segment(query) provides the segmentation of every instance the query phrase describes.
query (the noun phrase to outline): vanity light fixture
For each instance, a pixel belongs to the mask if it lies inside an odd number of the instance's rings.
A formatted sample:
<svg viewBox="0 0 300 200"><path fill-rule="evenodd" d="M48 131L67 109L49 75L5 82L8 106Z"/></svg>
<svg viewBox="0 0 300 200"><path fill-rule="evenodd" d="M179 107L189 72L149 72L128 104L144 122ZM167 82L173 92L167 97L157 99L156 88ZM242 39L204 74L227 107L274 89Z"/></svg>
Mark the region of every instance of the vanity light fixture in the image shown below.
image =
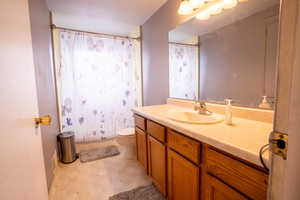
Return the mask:
<svg viewBox="0 0 300 200"><path fill-rule="evenodd" d="M230 9L235 7L238 3L239 2L245 2L249 0L183 0L180 5L178 12L181 15L189 15L196 11L198 12L196 16L196 18L201 20L205 20L209 19L211 15L216 15L221 13L223 9Z"/></svg>
<svg viewBox="0 0 300 200"><path fill-rule="evenodd" d="M202 6L205 2L204 0L189 0L189 3L191 7L195 9L196 8L198 8Z"/></svg>
<svg viewBox="0 0 300 200"><path fill-rule="evenodd" d="M237 0L223 0L225 5L224 4L224 9L230 9L236 6L238 2Z"/></svg>
<svg viewBox="0 0 300 200"><path fill-rule="evenodd" d="M219 13L221 13L223 9L229 9L233 8L238 4L238 0L216 0L212 3L207 3L207 4L198 10L201 10L197 13L196 18L200 20L205 20L209 19L211 15L221 14Z"/></svg>
<svg viewBox="0 0 300 200"><path fill-rule="evenodd" d="M180 5L179 9L178 10L178 14L183 15L188 15L192 13L193 12L193 8L188 0L183 0Z"/></svg>

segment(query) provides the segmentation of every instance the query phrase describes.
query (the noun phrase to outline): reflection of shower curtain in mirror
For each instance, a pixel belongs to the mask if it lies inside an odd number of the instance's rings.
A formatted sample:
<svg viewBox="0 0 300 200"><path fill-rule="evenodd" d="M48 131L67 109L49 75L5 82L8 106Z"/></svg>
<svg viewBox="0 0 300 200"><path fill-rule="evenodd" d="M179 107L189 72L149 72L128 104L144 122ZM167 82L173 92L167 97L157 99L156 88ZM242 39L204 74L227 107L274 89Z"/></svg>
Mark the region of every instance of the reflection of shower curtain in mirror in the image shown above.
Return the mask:
<svg viewBox="0 0 300 200"><path fill-rule="evenodd" d="M75 131L76 142L85 142L98 141L116 136L119 131L129 128L133 128L134 124L131 109L139 104L138 97L139 93L138 88L138 81L140 80L139 71L140 64L138 56L139 52L139 45L136 40L106 37L79 32L67 31L61 31L59 34L59 63L57 69L57 79L61 118L60 117L62 131Z"/></svg>
<svg viewBox="0 0 300 200"><path fill-rule="evenodd" d="M176 44L169 44L169 75L170 93L170 97L176 98L191 99L196 99L197 95L197 77L198 69L197 71L198 63L198 57L197 55L198 49L196 46Z"/></svg>

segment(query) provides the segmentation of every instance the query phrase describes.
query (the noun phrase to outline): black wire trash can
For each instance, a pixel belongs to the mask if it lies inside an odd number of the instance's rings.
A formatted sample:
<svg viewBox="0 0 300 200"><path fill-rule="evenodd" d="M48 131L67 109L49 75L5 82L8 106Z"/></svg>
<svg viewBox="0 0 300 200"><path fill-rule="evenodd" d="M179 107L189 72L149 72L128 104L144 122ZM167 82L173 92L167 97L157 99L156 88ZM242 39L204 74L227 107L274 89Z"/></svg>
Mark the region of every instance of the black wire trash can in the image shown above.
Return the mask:
<svg viewBox="0 0 300 200"><path fill-rule="evenodd" d="M75 140L75 136L74 132L70 131L68 132L64 132L60 133L57 137L58 151L59 159L61 162L66 164L74 162L78 157L78 156L76 152Z"/></svg>

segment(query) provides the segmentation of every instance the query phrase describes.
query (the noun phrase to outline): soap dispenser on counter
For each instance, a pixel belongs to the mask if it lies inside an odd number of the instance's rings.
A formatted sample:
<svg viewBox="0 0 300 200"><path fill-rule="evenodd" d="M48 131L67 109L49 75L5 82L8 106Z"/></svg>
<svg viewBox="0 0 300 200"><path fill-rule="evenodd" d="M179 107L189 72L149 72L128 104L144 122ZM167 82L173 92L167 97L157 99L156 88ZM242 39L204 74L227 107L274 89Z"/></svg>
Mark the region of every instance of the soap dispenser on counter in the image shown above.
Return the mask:
<svg viewBox="0 0 300 200"><path fill-rule="evenodd" d="M262 96L262 98L263 98L261 103L259 104L259 108L270 109L272 108L271 104L268 102L267 97L268 96Z"/></svg>
<svg viewBox="0 0 300 200"><path fill-rule="evenodd" d="M227 125L232 125L232 106L231 102L232 104L232 99L225 99L225 105L226 103L225 112L225 121Z"/></svg>

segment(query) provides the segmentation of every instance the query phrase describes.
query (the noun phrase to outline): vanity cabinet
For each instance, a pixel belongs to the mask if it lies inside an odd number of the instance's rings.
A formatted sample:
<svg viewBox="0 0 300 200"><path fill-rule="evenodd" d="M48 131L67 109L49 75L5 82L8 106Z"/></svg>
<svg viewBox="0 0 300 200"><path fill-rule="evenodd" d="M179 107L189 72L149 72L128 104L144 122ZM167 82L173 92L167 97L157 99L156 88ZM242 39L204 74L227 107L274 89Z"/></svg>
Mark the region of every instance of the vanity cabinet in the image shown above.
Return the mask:
<svg viewBox="0 0 300 200"><path fill-rule="evenodd" d="M168 146L185 157L191 161L196 164L200 164L200 156L201 148L200 142L196 141L185 136L172 130L168 130L167 136L168 140Z"/></svg>
<svg viewBox="0 0 300 200"><path fill-rule="evenodd" d="M263 171L253 168L250 163L243 162L233 158L218 150L210 147L206 148L206 170L208 174L212 175L230 186L235 189L246 195L252 199L261 200L265 200L267 197L267 189L268 177Z"/></svg>
<svg viewBox="0 0 300 200"><path fill-rule="evenodd" d="M182 156L170 149L168 149L168 200L181 200L185 199L192 200L199 200L199 187L200 175L200 171L199 167L186 159Z"/></svg>
<svg viewBox="0 0 300 200"><path fill-rule="evenodd" d="M138 115L134 115L135 126L144 131L146 131L146 119Z"/></svg>
<svg viewBox="0 0 300 200"><path fill-rule="evenodd" d="M147 174L148 171L148 167L147 148L147 135L145 131L146 131L146 119L138 115L134 115L135 127L136 139L137 155L137 159L140 163L143 168L144 168Z"/></svg>
<svg viewBox="0 0 300 200"><path fill-rule="evenodd" d="M166 128L163 126L152 121L148 120L147 121L147 133L157 140L163 143L166 141Z"/></svg>
<svg viewBox="0 0 300 200"><path fill-rule="evenodd" d="M135 129L136 137L137 155L137 160L139 161L141 165L145 170L147 172L148 167L147 150L147 137L146 133L137 127Z"/></svg>
<svg viewBox="0 0 300 200"><path fill-rule="evenodd" d="M235 190L230 187L219 180L211 176L206 174L204 179L205 185L205 194L204 199L207 200L247 200L247 198Z"/></svg>
<svg viewBox="0 0 300 200"><path fill-rule="evenodd" d="M166 128L163 126L152 121L148 120L146 120L147 134L147 139L148 161L148 175L151 177L154 184L165 197L167 195L166 182L167 161L166 160L167 155L166 154L166 147L165 143L166 137Z"/></svg>
<svg viewBox="0 0 300 200"><path fill-rule="evenodd" d="M159 190L165 197L166 195L166 149L165 145L161 143L155 139L151 136L148 136L148 173L151 178L152 178L153 182Z"/></svg>
<svg viewBox="0 0 300 200"><path fill-rule="evenodd" d="M147 171L149 176L152 178L154 184L168 200L242 200L246 199L259 200L266 200L267 196L267 191L268 175L264 169L254 164L248 162L223 151L170 129L150 120L135 115L136 125L137 159Z"/></svg>

